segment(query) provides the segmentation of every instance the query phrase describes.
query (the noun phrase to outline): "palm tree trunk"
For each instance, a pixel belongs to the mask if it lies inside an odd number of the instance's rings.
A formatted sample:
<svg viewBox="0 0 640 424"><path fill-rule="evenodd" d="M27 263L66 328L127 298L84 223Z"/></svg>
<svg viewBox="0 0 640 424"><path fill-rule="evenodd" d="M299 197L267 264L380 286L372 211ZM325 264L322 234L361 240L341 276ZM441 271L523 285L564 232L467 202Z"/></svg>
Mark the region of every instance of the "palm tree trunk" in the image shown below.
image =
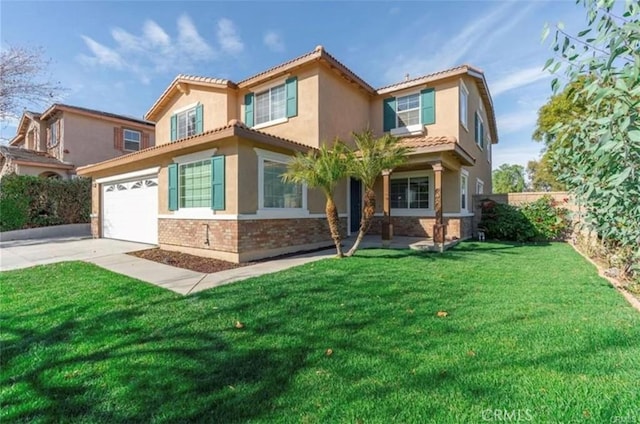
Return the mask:
<svg viewBox="0 0 640 424"><path fill-rule="evenodd" d="M354 244L351 248L346 254L347 257L352 256L356 252L364 237L368 231L371 225L375 212L375 193L373 189L365 188L364 202L363 213L360 226L358 235Z"/></svg>
<svg viewBox="0 0 640 424"><path fill-rule="evenodd" d="M342 239L340 232L340 224L339 215L335 203L331 197L327 197L326 206L325 210L327 219L331 234L333 240L336 248L337 253L337 257L342 258L344 255L342 249L341 243Z"/></svg>

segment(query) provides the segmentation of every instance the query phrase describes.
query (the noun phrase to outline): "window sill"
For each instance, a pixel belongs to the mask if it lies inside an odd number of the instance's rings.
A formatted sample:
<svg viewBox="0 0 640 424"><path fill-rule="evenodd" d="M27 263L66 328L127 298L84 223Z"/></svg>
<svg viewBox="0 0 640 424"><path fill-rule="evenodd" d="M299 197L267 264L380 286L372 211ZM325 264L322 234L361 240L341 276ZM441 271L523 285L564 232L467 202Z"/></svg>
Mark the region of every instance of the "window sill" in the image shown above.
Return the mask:
<svg viewBox="0 0 640 424"><path fill-rule="evenodd" d="M181 208L172 212L172 217L176 218L185 219L211 219L215 218L215 211L210 208L206 207L196 207L194 208Z"/></svg>
<svg viewBox="0 0 640 424"><path fill-rule="evenodd" d="M284 117L286 118L282 118L270 121L255 125L251 128L255 130L257 130L271 126L280 124L288 122L288 118Z"/></svg>
<svg viewBox="0 0 640 424"><path fill-rule="evenodd" d="M309 212L307 209L297 208L265 208L261 209L257 209L256 216L260 218L286 219L291 218L301 218L309 216Z"/></svg>
<svg viewBox="0 0 640 424"><path fill-rule="evenodd" d="M414 125L410 125L410 126L394 128L390 130L390 134L393 135L403 135L410 134L412 135L423 134L424 130L424 126L421 124L418 124Z"/></svg>
<svg viewBox="0 0 640 424"><path fill-rule="evenodd" d="M392 217L395 216L421 216L432 217L436 215L433 209L415 208L392 208L390 213Z"/></svg>

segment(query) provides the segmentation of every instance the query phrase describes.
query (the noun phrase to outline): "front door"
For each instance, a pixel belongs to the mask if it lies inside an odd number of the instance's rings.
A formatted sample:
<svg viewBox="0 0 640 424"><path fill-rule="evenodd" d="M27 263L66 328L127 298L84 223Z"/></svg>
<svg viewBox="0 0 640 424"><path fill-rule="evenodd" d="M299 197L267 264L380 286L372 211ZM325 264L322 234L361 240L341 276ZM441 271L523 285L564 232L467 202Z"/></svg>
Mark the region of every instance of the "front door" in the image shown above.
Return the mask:
<svg viewBox="0 0 640 424"><path fill-rule="evenodd" d="M350 181L350 231L352 233L357 233L359 230L362 211L363 195L362 187L362 183L357 179L351 178Z"/></svg>

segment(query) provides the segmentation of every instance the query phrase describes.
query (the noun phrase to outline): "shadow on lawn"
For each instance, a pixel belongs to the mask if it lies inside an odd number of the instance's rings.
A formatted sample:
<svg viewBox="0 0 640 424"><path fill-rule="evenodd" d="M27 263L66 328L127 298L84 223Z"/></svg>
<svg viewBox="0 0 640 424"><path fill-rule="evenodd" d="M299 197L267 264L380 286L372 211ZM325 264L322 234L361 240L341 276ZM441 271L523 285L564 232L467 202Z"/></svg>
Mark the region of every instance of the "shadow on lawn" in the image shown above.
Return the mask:
<svg viewBox="0 0 640 424"><path fill-rule="evenodd" d="M2 367L5 373L0 382L5 392L1 403L4 410L14 409L15 413L4 418L10 421L43 420L47 421L142 422L158 421L205 422L243 422L270 409L272 400L287 388L289 380L304 363L308 351L301 345L277 348L236 349L223 340L224 330L218 334L198 330L198 324L204 317L158 322L153 332L135 323L144 318L144 312L138 308L117 310L102 314L92 314L91 307L76 311L81 319L70 319L59 323L46 330L25 330L18 321L11 326L3 316L2 333L13 339L2 343ZM48 314L21 315L20 320L37 320ZM183 307L186 298L164 302ZM28 358L28 366L16 367L13 362ZM17 387L28 390L17 396L8 387ZM48 312L59 313L56 307ZM240 331L231 327L228 331Z"/></svg>

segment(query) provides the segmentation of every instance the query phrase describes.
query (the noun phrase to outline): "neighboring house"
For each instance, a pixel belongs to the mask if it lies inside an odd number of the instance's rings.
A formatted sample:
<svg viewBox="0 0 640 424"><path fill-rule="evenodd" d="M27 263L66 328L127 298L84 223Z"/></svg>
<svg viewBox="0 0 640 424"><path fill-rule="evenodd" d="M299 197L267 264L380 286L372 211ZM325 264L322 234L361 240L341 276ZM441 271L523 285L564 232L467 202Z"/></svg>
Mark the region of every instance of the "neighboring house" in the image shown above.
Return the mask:
<svg viewBox="0 0 640 424"><path fill-rule="evenodd" d="M153 146L155 137L154 124L148 121L85 108L60 104L54 104L43 113L24 112L18 125L16 136L5 146L0 146L0 176L10 173L60 178L69 178L76 174L77 167L99 162Z"/></svg>
<svg viewBox="0 0 640 424"><path fill-rule="evenodd" d="M324 215L324 194L301 185L283 183L280 177L292 155L313 149L338 137L350 143L352 132L370 128L379 136L386 132L398 135L412 150L407 164L382 177L376 187L379 219L370 232L380 234L382 217L391 214L394 235L445 238L466 238L472 236L472 194L491 191L491 145L498 141L492 100L482 71L466 65L375 89L326 52L320 45L313 51L239 82L220 79L178 75L150 109L145 118L156 122L156 147L79 169L79 174L93 177L92 235L158 244L164 248L240 262L332 244ZM358 180L347 180L337 188L335 196L345 234L356 232L361 212L362 188Z"/></svg>

